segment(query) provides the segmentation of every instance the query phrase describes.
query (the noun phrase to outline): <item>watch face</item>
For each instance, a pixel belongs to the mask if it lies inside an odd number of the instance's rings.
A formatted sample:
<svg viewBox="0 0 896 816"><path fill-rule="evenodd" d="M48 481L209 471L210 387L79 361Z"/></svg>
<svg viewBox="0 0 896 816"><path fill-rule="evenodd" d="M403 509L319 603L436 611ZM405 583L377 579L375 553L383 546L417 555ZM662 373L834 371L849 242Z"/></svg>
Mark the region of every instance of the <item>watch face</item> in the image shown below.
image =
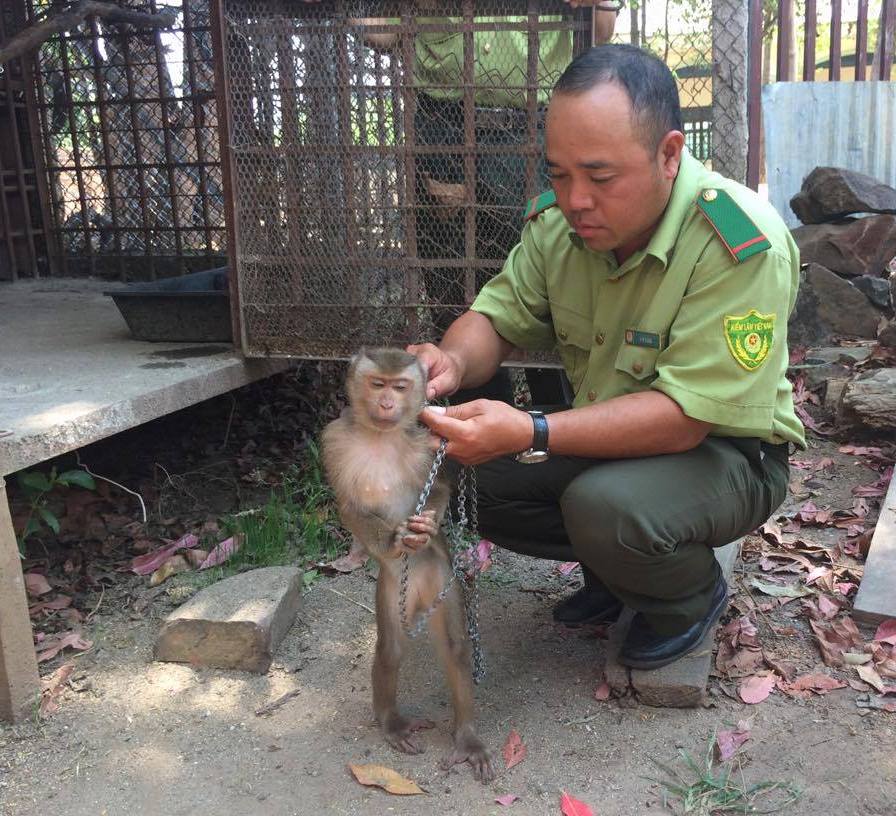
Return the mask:
<svg viewBox="0 0 896 816"><path fill-rule="evenodd" d="M545 451L528 450L517 454L516 458L518 462L526 464L534 464L546 461L549 457L549 453Z"/></svg>

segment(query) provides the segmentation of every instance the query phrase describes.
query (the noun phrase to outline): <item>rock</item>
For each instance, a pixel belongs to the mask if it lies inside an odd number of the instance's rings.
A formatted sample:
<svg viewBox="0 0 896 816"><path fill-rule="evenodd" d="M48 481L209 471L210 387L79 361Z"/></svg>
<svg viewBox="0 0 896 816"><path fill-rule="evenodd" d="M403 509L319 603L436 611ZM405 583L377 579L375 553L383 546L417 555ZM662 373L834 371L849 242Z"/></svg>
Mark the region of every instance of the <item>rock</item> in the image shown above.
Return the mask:
<svg viewBox="0 0 896 816"><path fill-rule="evenodd" d="M885 274L889 263L896 255L896 217L889 215L876 215L858 219L847 219L839 223L801 226L791 231L800 250L802 263L817 263L843 276L854 277L865 275L876 277Z"/></svg>
<svg viewBox="0 0 896 816"><path fill-rule="evenodd" d="M881 327L878 333L878 343L882 346L889 348L896 348L896 320L890 320Z"/></svg>
<svg viewBox="0 0 896 816"><path fill-rule="evenodd" d="M860 425L872 430L896 430L896 368L881 368L861 374L849 382L844 389L840 404L840 414L839 419L844 425Z"/></svg>
<svg viewBox="0 0 896 816"><path fill-rule="evenodd" d="M896 190L865 174L841 168L831 167L816 167L804 180L800 192L790 200L790 207L803 224L815 224L831 221L853 213L896 213Z"/></svg>
<svg viewBox="0 0 896 816"><path fill-rule="evenodd" d="M202 590L166 618L155 644L154 658L160 661L183 662L196 666L238 669L260 673L268 671L274 652L291 625L299 608L301 587L301 571L293 567L267 567L249 571L222 580Z"/></svg>
<svg viewBox="0 0 896 816"><path fill-rule="evenodd" d="M858 289L863 292L872 304L881 309L889 309L891 305L890 284L888 280L883 278L864 275L856 278L852 279L851 283Z"/></svg>
<svg viewBox="0 0 896 816"><path fill-rule="evenodd" d="M811 263L806 269L801 271L801 282L796 304L788 324L788 338L791 345L817 345L829 342L835 336L876 338L880 315L864 295L850 283L819 264Z"/></svg>

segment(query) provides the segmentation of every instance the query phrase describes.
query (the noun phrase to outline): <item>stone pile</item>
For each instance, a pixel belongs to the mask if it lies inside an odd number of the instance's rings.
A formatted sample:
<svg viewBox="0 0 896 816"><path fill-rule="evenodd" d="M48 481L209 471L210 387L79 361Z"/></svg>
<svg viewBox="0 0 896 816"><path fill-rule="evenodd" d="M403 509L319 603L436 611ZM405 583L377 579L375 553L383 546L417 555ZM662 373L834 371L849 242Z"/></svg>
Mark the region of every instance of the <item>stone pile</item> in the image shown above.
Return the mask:
<svg viewBox="0 0 896 816"><path fill-rule="evenodd" d="M888 349L896 349L896 321L893 314L896 301L896 190L865 174L834 167L817 167L804 179L802 188L789 204L804 225L791 231L801 253L802 264L800 293L788 326L789 345L808 347L807 358L812 358L813 348L837 345L842 340L875 342ZM841 423L877 430L896 429L896 369L881 368L838 380L836 407Z"/></svg>

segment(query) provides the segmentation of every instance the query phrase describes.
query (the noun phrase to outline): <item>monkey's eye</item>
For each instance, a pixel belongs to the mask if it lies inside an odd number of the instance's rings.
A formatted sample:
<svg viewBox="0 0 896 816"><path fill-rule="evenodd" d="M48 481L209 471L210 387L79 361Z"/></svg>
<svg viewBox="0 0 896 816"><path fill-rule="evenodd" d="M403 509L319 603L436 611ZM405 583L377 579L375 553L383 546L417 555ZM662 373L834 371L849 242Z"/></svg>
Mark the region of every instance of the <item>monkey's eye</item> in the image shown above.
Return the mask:
<svg viewBox="0 0 896 816"><path fill-rule="evenodd" d="M374 388L383 388L385 384L383 380L374 379L370 381L370 385Z"/></svg>
<svg viewBox="0 0 896 816"><path fill-rule="evenodd" d="M406 391L408 386L404 383L396 383L394 387L396 391L402 392Z"/></svg>

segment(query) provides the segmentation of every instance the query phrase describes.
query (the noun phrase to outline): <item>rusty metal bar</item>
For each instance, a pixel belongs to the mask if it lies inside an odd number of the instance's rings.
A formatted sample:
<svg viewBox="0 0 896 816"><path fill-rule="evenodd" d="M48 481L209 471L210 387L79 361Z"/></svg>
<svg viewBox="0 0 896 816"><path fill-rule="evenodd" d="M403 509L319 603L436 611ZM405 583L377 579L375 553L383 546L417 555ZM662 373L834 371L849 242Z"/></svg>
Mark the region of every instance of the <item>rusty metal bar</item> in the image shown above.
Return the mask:
<svg viewBox="0 0 896 816"><path fill-rule="evenodd" d="M351 92L348 87L349 83L349 58L346 31L345 26L340 26L335 35L337 42L337 50L336 71L338 88L337 93L337 108L340 139L343 144L353 144L353 136L351 124ZM344 191L348 210L356 210L355 199L357 191L353 164L346 152L342 160L342 168ZM357 254L358 238L355 219L345 219L345 229L346 253L351 256ZM345 20L346 12L344 0L338 0L336 12L338 19ZM360 146L363 155L364 147Z"/></svg>
<svg viewBox="0 0 896 816"><path fill-rule="evenodd" d="M779 0L778 11L778 28L776 78L778 82L791 80L790 47L792 36L792 22L793 0Z"/></svg>
<svg viewBox="0 0 896 816"><path fill-rule="evenodd" d="M855 68L855 81L865 81L867 72L867 50L868 28L868 0L858 0L856 31Z"/></svg>
<svg viewBox="0 0 896 816"><path fill-rule="evenodd" d="M475 145L476 147L475 102L475 51L474 36L472 24L475 12L475 0L463 0L462 6L463 54L463 129L464 135L463 154L465 195L464 200L464 252L466 260L476 258L476 226L477 182ZM472 303L476 293L475 272L468 266L464 278L464 299L467 304Z"/></svg>
<svg viewBox="0 0 896 816"><path fill-rule="evenodd" d="M803 81L814 81L815 76L817 28L817 19L816 0L806 0L805 5L805 36L803 62Z"/></svg>
<svg viewBox="0 0 896 816"><path fill-rule="evenodd" d="M204 111L197 94L196 60L194 56L194 36L196 32L191 21L192 15L191 0L182 0L184 20L183 30L190 94L188 101L192 112L192 122L198 162L193 166L197 166L199 175L199 190L206 241L206 252L212 253L211 218L209 208L208 174L206 170L207 162L201 124L204 120ZM182 167L190 166L190 163L184 163ZM217 166L217 162L212 165Z"/></svg>
<svg viewBox="0 0 896 816"><path fill-rule="evenodd" d="M841 8L841 0L831 0L830 52L829 59L829 81L839 81L841 74L842 50L842 31Z"/></svg>
<svg viewBox="0 0 896 816"><path fill-rule="evenodd" d="M421 287L420 272L421 263L417 237L417 205L416 186L417 178L416 161L417 141L415 123L417 100L415 83L399 83L403 116L403 142L396 140L396 144L403 144L405 183L398 187L404 190L404 205L407 216L405 222L405 252L407 257L417 262L407 267L405 291L418 296ZM400 34L402 60L405 71L410 75L415 59L415 49L414 38L416 34L414 0L401 0L401 20L404 33ZM406 311L408 329L414 336L417 332L418 318L415 309L409 307ZM394 69L396 79L401 75Z"/></svg>
<svg viewBox="0 0 896 816"><path fill-rule="evenodd" d="M231 149L231 92L228 71L229 63L223 5L227 0L209 0L210 5L214 66L215 92L218 116L218 128L224 198L225 221L227 229L227 246L229 262L229 288L231 308L232 334L235 344L245 351L246 341L242 331L241 305L238 280L241 263L238 253L239 226L236 219L233 157Z"/></svg>
<svg viewBox="0 0 896 816"><path fill-rule="evenodd" d="M758 189L760 178L761 132L762 30L763 14L763 0L749 0L748 43L748 102L747 106L748 122L748 143L746 183L754 190Z"/></svg>
<svg viewBox="0 0 896 816"><path fill-rule="evenodd" d="M539 33L532 25L538 22L539 0L528 0L528 20L529 24L526 75L526 109L527 117L526 122L528 147L533 148L538 144L538 93ZM527 152L525 163L525 187L527 199L536 195L537 152L533 149Z"/></svg>
<svg viewBox="0 0 896 816"><path fill-rule="evenodd" d="M882 44L879 63L875 68L875 73L877 78L882 81L889 81L890 79L893 57L893 42L889 35L891 15L893 14L893 0L882 0L881 14L880 18L881 44Z"/></svg>
<svg viewBox="0 0 896 816"><path fill-rule="evenodd" d="M129 99L129 108L138 182L140 205L143 224L143 230L146 236L144 248L144 254L149 260L150 278L154 280L157 276L153 255L152 227L149 220L148 199L142 143L137 112L137 98L133 73L133 66L130 55L129 37L122 37L121 41Z"/></svg>
<svg viewBox="0 0 896 816"><path fill-rule="evenodd" d="M175 251L178 257L183 257L183 250L180 221L179 202L180 195L175 170L176 165L173 157L171 125L168 108L172 100L168 94L164 79L165 73L163 69L165 62L161 41L161 33L159 29L154 29L152 35L156 57L155 64L157 81L161 100L160 104L162 128L163 144L169 188L169 194L172 222L174 229ZM157 12L156 0L150 0L150 8L153 13ZM183 267L178 271L183 272Z"/></svg>
<svg viewBox="0 0 896 816"><path fill-rule="evenodd" d="M115 172L113 168L111 149L109 141L109 129L105 83L100 67L101 59L98 44L100 34L96 17L91 17L89 22L93 34L92 43L94 62L94 79L96 87L98 112L100 123L100 129L105 167L97 168L105 171L106 186L108 194L109 210L113 228L113 237L118 264L118 274L120 281L125 279L124 259L120 237Z"/></svg>
<svg viewBox="0 0 896 816"><path fill-rule="evenodd" d="M69 127L72 138L72 153L74 160L74 171L77 182L82 218L83 234L89 266L91 274L95 274L96 269L90 232L90 219L86 202L80 146L77 136L78 130L74 115L74 108L69 105L68 112ZM66 36L62 35L59 39L61 65L66 98L70 101L73 97Z"/></svg>

